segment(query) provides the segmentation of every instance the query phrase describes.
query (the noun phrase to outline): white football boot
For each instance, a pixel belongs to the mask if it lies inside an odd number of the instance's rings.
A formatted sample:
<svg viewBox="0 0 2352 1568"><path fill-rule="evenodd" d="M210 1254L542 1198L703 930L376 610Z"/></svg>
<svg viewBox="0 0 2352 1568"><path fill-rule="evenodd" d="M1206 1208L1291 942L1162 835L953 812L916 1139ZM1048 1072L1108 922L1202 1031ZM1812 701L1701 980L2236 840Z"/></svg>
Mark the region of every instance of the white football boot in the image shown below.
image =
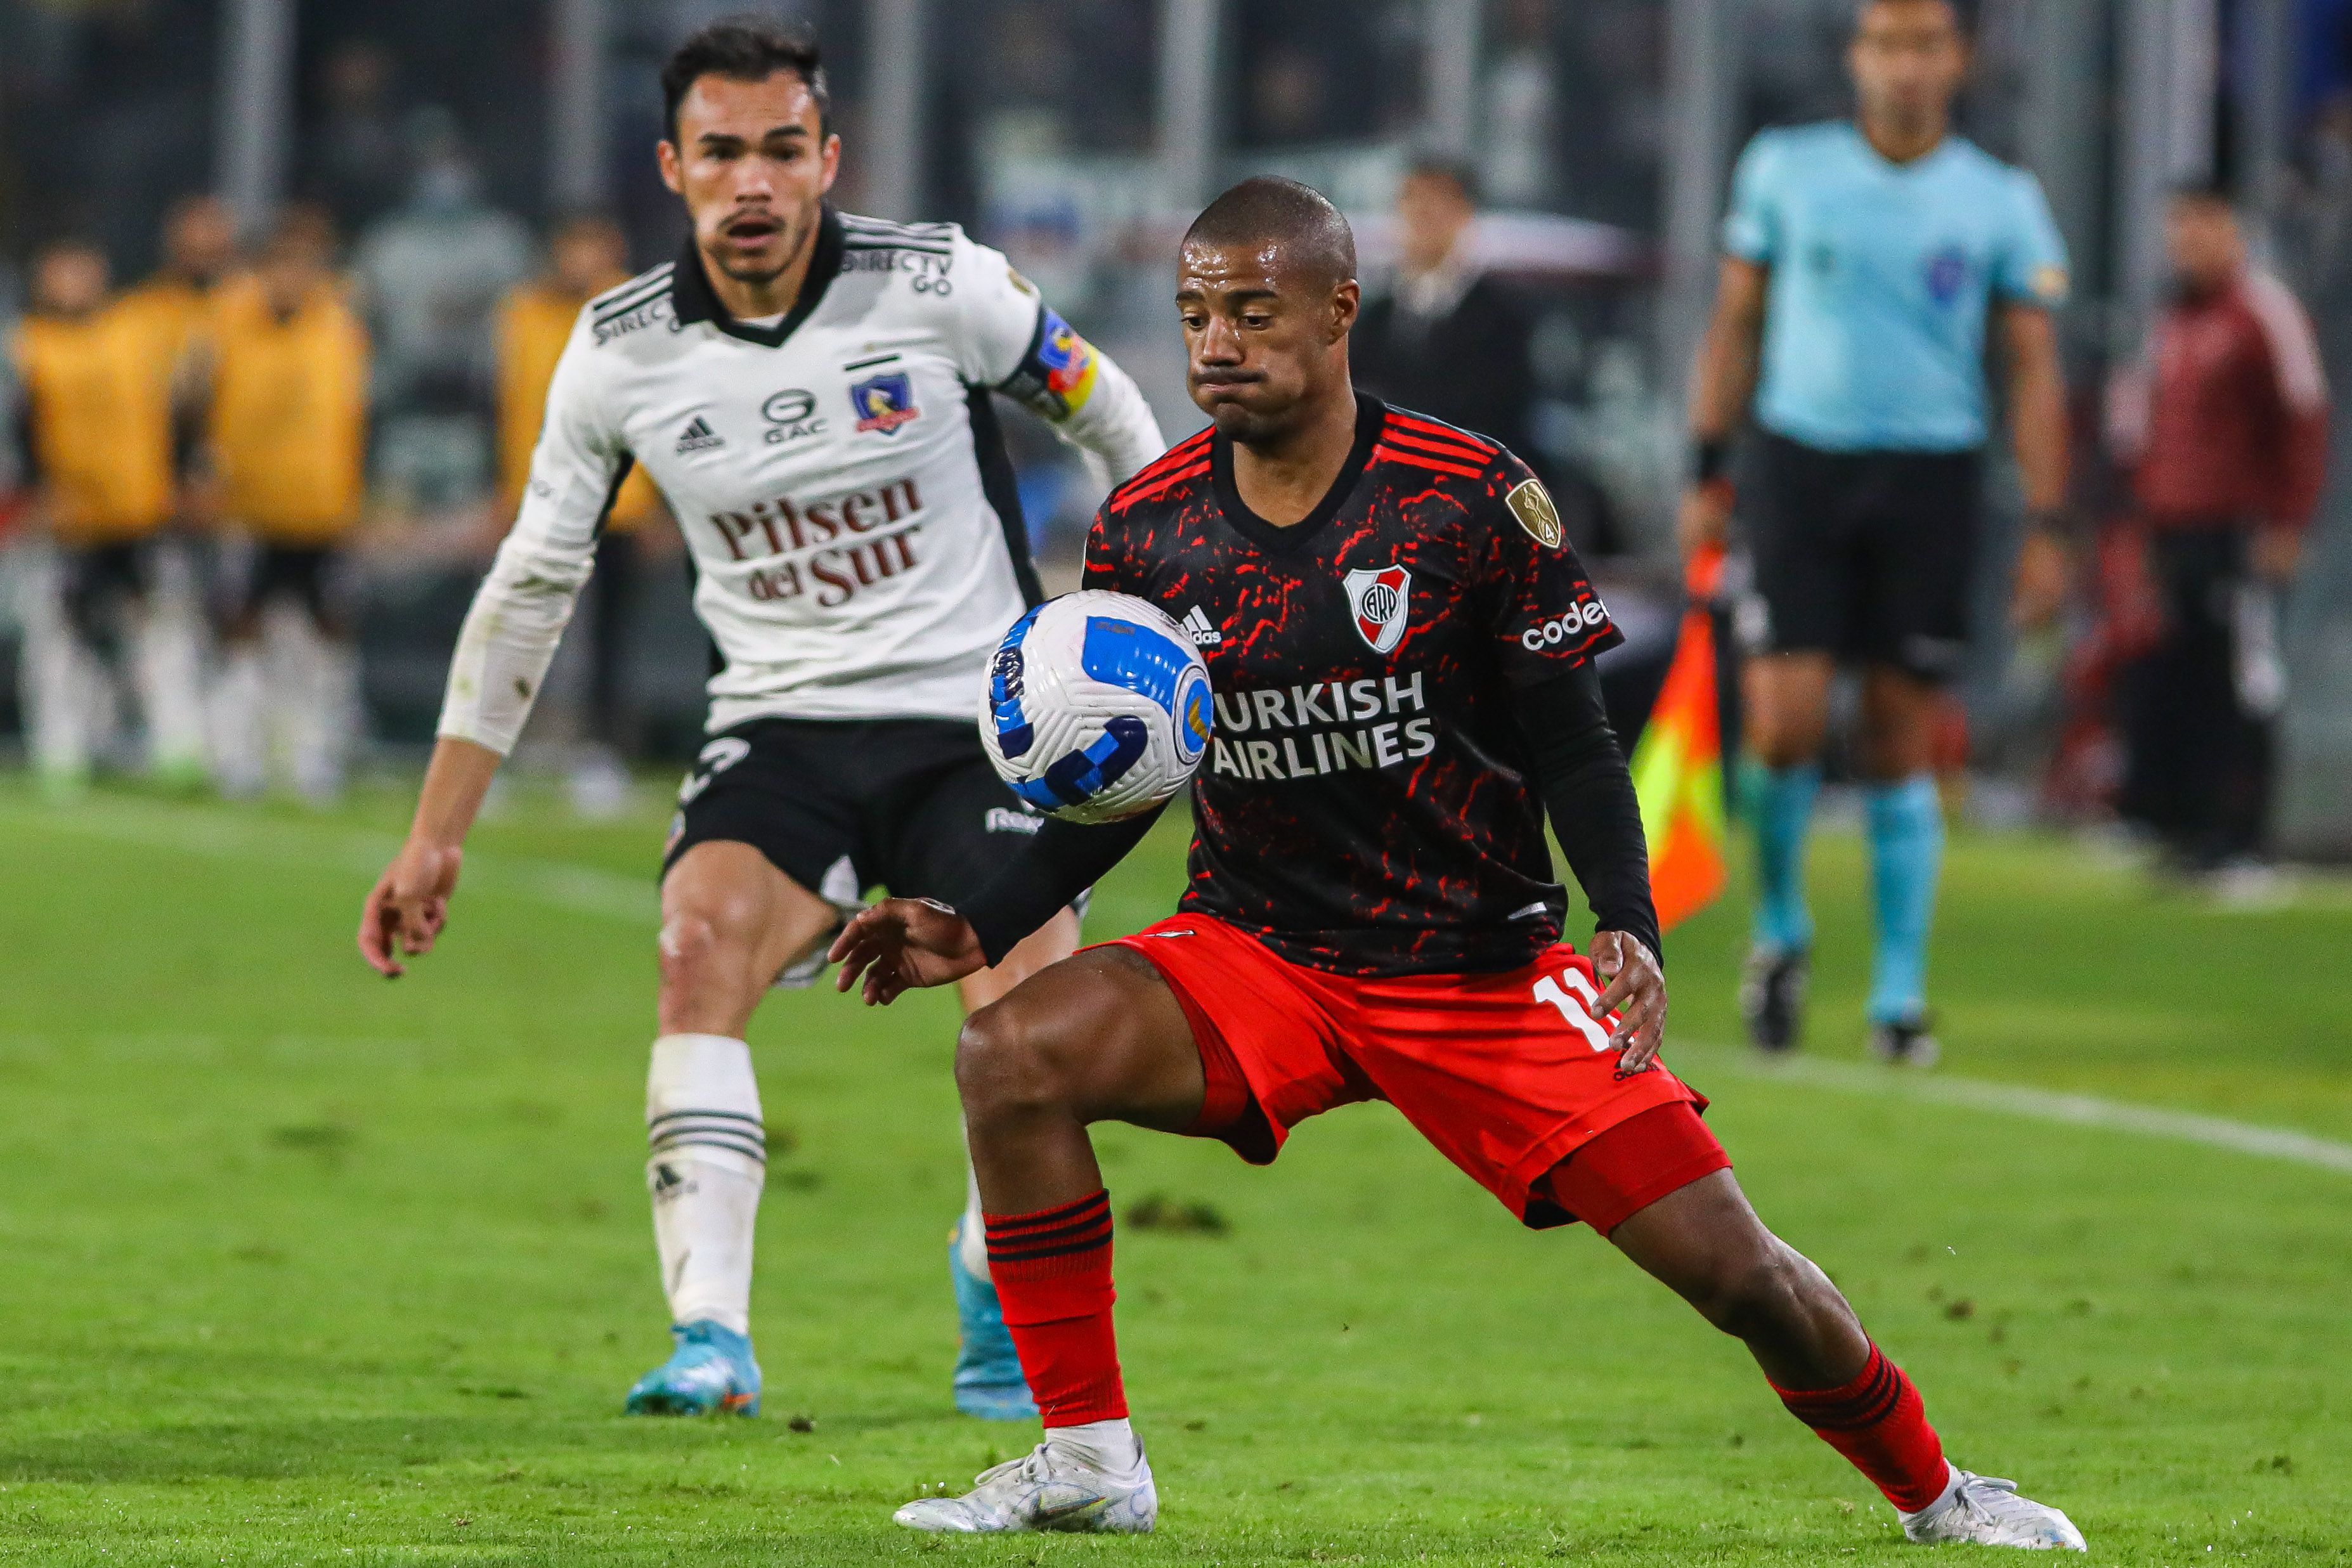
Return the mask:
<svg viewBox="0 0 2352 1568"><path fill-rule="evenodd" d="M1906 1538L1917 1543L1967 1542L2028 1549L2088 1551L2083 1534L2063 1511L2019 1496L2014 1481L1979 1476L1954 1466L1952 1479L1941 1497L1923 1511L1899 1514Z"/></svg>
<svg viewBox="0 0 2352 1568"><path fill-rule="evenodd" d="M896 1522L919 1531L971 1533L1053 1531L1079 1532L1146 1533L1153 1530L1159 1504L1150 1465L1139 1454L1132 1476L1119 1478L1093 1468L1076 1457L1042 1443L1028 1455L995 1466L977 1476L975 1490L959 1498L923 1498L904 1504L893 1516Z"/></svg>

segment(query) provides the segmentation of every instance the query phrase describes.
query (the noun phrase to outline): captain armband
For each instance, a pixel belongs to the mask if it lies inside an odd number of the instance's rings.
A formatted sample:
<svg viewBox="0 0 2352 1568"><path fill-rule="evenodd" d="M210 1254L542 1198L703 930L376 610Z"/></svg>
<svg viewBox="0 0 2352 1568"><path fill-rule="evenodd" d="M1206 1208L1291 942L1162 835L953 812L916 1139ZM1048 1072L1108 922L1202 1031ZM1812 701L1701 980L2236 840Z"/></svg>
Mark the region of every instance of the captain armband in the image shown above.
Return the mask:
<svg viewBox="0 0 2352 1568"><path fill-rule="evenodd" d="M1041 306L1036 330L1030 347L1012 374L1000 383L1000 390L1048 421L1058 423L1069 419L1085 407L1097 382L1100 360L1098 352L1049 307Z"/></svg>

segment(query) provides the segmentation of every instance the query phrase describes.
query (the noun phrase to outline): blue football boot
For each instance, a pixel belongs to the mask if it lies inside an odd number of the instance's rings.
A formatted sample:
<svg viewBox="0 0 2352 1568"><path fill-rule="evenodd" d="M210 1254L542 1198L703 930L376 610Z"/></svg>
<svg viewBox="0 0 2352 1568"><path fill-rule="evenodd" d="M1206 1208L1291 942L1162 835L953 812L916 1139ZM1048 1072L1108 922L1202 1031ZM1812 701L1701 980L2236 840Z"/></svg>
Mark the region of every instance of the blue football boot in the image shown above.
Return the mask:
<svg viewBox="0 0 2352 1568"><path fill-rule="evenodd" d="M1015 1421L1035 1418L1039 1414L1023 1374L1014 1343L1003 1320L998 1293L991 1280L970 1272L961 1254L961 1219L950 1245L950 1268L959 1314L960 1349L952 1377L953 1400L960 1412L984 1419Z"/></svg>
<svg viewBox="0 0 2352 1568"><path fill-rule="evenodd" d="M749 1339L715 1322L704 1320L672 1327L675 1347L669 1359L640 1378L628 1393L625 1409L627 1414L698 1416L714 1414L758 1415L762 1378Z"/></svg>

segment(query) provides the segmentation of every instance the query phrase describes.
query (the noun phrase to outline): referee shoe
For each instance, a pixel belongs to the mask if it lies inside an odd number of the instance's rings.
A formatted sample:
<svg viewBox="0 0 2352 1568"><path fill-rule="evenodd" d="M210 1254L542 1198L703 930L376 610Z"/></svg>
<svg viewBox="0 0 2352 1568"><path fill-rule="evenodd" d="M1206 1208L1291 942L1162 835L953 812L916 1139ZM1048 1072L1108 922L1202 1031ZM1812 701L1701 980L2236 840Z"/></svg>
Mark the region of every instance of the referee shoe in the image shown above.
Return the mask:
<svg viewBox="0 0 2352 1568"><path fill-rule="evenodd" d="M1799 1043L1810 975L1810 954L1803 948L1783 950L1761 946L1752 948L1745 966L1739 993L1740 1009L1751 1044L1761 1052L1778 1056L1793 1051Z"/></svg>

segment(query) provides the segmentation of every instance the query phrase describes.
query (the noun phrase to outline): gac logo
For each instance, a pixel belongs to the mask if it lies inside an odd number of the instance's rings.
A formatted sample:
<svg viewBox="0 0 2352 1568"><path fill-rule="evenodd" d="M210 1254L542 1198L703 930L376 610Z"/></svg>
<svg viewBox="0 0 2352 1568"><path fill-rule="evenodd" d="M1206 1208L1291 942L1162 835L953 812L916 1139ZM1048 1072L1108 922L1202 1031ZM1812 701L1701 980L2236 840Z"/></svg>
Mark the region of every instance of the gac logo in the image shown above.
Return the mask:
<svg viewBox="0 0 2352 1568"><path fill-rule="evenodd" d="M772 394L763 403L761 413L771 426L763 434L767 444L779 444L820 435L824 433L826 421L813 416L817 402L814 395L805 390L793 389Z"/></svg>

